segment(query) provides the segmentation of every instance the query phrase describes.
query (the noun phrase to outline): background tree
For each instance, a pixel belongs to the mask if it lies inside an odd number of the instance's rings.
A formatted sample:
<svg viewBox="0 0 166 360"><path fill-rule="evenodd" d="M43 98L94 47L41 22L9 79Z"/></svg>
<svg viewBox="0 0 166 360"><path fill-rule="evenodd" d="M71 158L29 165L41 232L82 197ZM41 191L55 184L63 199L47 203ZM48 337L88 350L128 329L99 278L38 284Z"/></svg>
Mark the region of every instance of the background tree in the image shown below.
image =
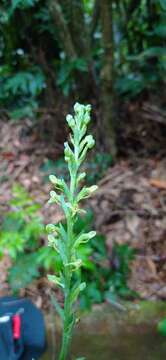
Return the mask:
<svg viewBox="0 0 166 360"><path fill-rule="evenodd" d="M134 2L130 0L121 1L79 0L11 0L2 0L0 7L0 102L1 111L6 113L13 118L28 116L35 117L46 107L49 112L57 108L57 103L72 102L76 100L95 103L96 115L96 128L98 132L98 137L102 142L103 148L111 152L113 157L116 155L116 147L115 128L116 122L113 107L115 108L115 99L120 96L122 100L137 97L140 93L156 90L157 86L164 83L165 63L165 32L166 8L164 0L139 0ZM55 115L51 128L57 130L62 124Z"/></svg>

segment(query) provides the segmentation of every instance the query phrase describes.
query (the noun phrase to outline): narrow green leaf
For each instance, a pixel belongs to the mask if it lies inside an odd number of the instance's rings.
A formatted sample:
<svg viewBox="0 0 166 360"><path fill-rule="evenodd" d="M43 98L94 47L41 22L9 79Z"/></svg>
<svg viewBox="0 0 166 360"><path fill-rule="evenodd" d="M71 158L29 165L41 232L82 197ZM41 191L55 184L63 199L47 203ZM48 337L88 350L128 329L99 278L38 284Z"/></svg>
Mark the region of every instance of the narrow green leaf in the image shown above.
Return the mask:
<svg viewBox="0 0 166 360"><path fill-rule="evenodd" d="M59 232L61 236L65 243L67 240L67 232L66 232L64 227L61 222L60 224L59 222Z"/></svg>
<svg viewBox="0 0 166 360"><path fill-rule="evenodd" d="M51 295L51 301L60 317L61 317L62 321L64 318L64 312L60 305L56 299L55 296Z"/></svg>
<svg viewBox="0 0 166 360"><path fill-rule="evenodd" d="M86 288L86 284L87 283L83 282L78 285L78 283L75 285L74 286L71 290L70 297L71 304L72 304L76 301L78 297L80 292L84 290Z"/></svg>
<svg viewBox="0 0 166 360"><path fill-rule="evenodd" d="M55 275L49 275L47 276L49 281L54 283L59 286L63 288L65 288L65 286L63 282L62 281L61 277L59 277Z"/></svg>

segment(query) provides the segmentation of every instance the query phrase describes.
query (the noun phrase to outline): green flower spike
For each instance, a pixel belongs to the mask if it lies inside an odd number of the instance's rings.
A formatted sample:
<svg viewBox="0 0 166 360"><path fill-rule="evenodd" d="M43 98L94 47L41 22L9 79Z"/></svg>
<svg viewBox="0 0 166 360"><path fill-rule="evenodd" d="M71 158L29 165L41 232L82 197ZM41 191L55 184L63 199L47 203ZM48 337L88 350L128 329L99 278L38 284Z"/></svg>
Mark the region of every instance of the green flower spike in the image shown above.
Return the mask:
<svg viewBox="0 0 166 360"><path fill-rule="evenodd" d="M64 156L67 163L70 176L70 184L68 185L63 179L59 179L53 174L49 178L54 188L50 193L50 197L49 204L55 203L60 205L64 213L66 220L66 229L61 222L58 225L48 224L46 228L48 234L48 240L49 246L52 246L59 255L62 262L62 268L57 275L49 275L48 278L51 281L63 291L64 299L64 308L62 308L55 298L53 301L58 313L61 317L63 328L63 332L61 348L58 360L66 360L68 357L73 329L77 319L76 312L76 304L80 291L85 290L86 284L81 282L80 277L82 262L77 253L80 244L84 244L97 234L93 231L86 233L82 233L76 237L74 230L74 225L79 213L84 212L79 206L80 201L90 196L97 189L96 185L89 187L84 186L82 189L79 189L80 184L85 178L86 174L80 171L80 167L86 156L88 150L94 146L95 142L92 135L86 135L88 125L90 121L90 117L91 105L86 106L76 103L74 106L74 116L67 115L66 120L71 130L70 139L70 144L65 141L64 148Z"/></svg>

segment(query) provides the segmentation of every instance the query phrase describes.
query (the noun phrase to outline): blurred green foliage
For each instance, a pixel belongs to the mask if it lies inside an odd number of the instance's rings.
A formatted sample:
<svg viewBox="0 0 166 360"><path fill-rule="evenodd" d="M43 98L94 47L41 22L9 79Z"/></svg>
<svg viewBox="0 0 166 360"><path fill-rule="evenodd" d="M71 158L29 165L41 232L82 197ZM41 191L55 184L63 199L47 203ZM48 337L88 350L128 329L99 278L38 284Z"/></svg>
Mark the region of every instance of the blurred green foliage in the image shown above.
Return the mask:
<svg viewBox="0 0 166 360"><path fill-rule="evenodd" d="M44 231L44 226L41 217L38 215L39 205L34 203L33 199L29 197L28 193L20 185L16 184L13 188L13 197L9 204L9 211L4 215L0 233L0 255L2 258L4 253L9 254L12 262L12 266L9 272L9 283L12 289L16 291L25 286L39 275L37 260L40 243L41 235Z"/></svg>
<svg viewBox="0 0 166 360"><path fill-rule="evenodd" d="M37 203L36 205L22 186L16 184L13 188L13 198L9 203L10 207L9 212L5 214L1 229L0 248L0 253L2 257L5 248L7 248L9 254L12 259L16 259L17 254L18 252L22 253L26 248L33 251L35 248L39 238L43 232L43 224L41 219L39 216L35 216L40 207Z"/></svg>
<svg viewBox="0 0 166 360"><path fill-rule="evenodd" d="M33 117L34 113L38 106L37 100L36 99L43 89L45 85L44 80L44 76L41 71L38 67L31 68L30 70L25 71L20 71L16 73L12 73L12 69L4 65L0 67L0 74L1 76L0 81L1 85L0 90L0 101L4 105L8 106L8 102L10 99L9 114L13 119L27 116L29 117Z"/></svg>
<svg viewBox="0 0 166 360"><path fill-rule="evenodd" d="M106 171L112 164L112 159L111 154L95 152L93 158L88 159L83 166L83 171L87 172L86 179L88 185L92 185L93 183L97 183L104 175ZM56 173L57 177L62 177L66 180L68 180L68 176L66 163L63 158L60 158L55 161L50 160L50 159L46 160L44 164L41 167L41 171L45 174L44 176L46 181L48 181L49 174L52 173Z"/></svg>
<svg viewBox="0 0 166 360"><path fill-rule="evenodd" d="M114 303L120 298L129 299L137 297L138 295L128 287L128 279L130 272L130 265L135 256L135 251L129 245L125 244L119 245L121 244L114 243L111 255L108 255L105 236L98 234L86 245L82 246L82 250L89 252L89 260L83 264L82 278L87 284L86 290L80 294L80 300L82 309L90 308L93 303L100 303L106 301ZM80 217L76 225L76 231L88 231L91 229L93 221L93 214L90 210L83 219Z"/></svg>
<svg viewBox="0 0 166 360"><path fill-rule="evenodd" d="M165 8L163 5L164 1L156 0L158 1L149 1L144 0L135 2L126 1L122 6L122 2L119 2L119 10L121 14L120 31L116 41L117 45L120 49L116 56L117 67L119 75L117 78L116 85L117 91L124 96L130 97L134 97L145 90L152 90L156 89L156 86L161 84L165 70L165 66L166 52L164 44L166 26L165 28L166 15ZM131 11L127 14L125 10L127 2L129 4L128 9Z"/></svg>
<svg viewBox="0 0 166 360"><path fill-rule="evenodd" d="M79 0L76 5L73 0L70 7L68 1L59 2L66 26L70 29L76 54L75 58L69 58L64 44L59 37L60 30L49 7L50 2L39 0L2 0L0 6L0 107L7 110L8 114L13 118L28 116L34 116L39 105L48 102L47 92L50 91L54 94L57 88L67 95L78 90L77 82L81 85L84 99L89 91L88 81L90 77L89 72L91 68L96 84L96 90L100 86L102 65L102 56L103 52L100 16L96 1L90 0ZM166 28L166 5L165 0L140 0L134 1L130 0L120 1L112 0L113 18L114 60L114 68L115 90L123 97L134 97L146 90L153 90L163 82L166 69L166 52L165 48ZM89 37L90 46L83 51L82 41L86 35L83 28L78 27L81 14L79 8L83 10L83 21ZM74 10L76 19L71 17Z"/></svg>
<svg viewBox="0 0 166 360"><path fill-rule="evenodd" d="M8 280L11 287L15 293L22 288L25 287L35 279L42 275L48 269L58 270L61 265L59 258L55 254L54 249L45 246L45 228L43 220L39 214L40 206L28 193L23 187L16 183L13 188L13 195L12 199L9 203L9 211L4 214L0 232L0 257L2 258L5 253L9 255L12 261L12 265L9 271L9 275Z"/></svg>
<svg viewBox="0 0 166 360"><path fill-rule="evenodd" d="M162 321L161 319L157 325L157 329L160 334L164 336L166 336L166 318L163 318Z"/></svg>

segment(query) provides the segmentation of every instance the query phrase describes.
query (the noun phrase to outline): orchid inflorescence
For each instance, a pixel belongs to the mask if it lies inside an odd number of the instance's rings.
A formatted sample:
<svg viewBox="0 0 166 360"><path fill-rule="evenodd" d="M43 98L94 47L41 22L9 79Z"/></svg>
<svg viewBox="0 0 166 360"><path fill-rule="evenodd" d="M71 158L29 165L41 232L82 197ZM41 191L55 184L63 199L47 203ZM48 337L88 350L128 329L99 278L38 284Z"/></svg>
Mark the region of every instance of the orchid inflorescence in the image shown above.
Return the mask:
<svg viewBox="0 0 166 360"><path fill-rule="evenodd" d="M55 299L54 303L63 323L63 334L62 343L59 360L65 360L68 354L73 328L77 320L76 313L76 304L80 292L86 288L86 283L81 281L80 273L82 262L78 255L78 249L80 245L87 242L97 234L94 230L87 233L80 232L77 236L74 231L74 225L77 219L77 215L86 211L80 208L80 201L87 198L97 189L96 185L88 187L84 185L80 190L80 185L86 176L86 172L81 172L80 168L86 156L88 150L94 146L95 142L92 135L86 135L88 125L90 121L90 117L91 105L86 106L76 103L74 106L74 116L67 115L66 120L71 130L70 137L70 144L65 141L64 148L64 156L68 167L70 178L69 186L63 179L59 178L51 174L49 178L55 189L50 192L50 197L49 204L55 203L61 206L66 220L66 227L61 223L55 224L48 224L46 228L48 233L48 244L53 247L60 257L62 262L62 267L58 274L54 275L48 275L49 280L53 282L62 289L64 296L64 305L63 309Z"/></svg>

